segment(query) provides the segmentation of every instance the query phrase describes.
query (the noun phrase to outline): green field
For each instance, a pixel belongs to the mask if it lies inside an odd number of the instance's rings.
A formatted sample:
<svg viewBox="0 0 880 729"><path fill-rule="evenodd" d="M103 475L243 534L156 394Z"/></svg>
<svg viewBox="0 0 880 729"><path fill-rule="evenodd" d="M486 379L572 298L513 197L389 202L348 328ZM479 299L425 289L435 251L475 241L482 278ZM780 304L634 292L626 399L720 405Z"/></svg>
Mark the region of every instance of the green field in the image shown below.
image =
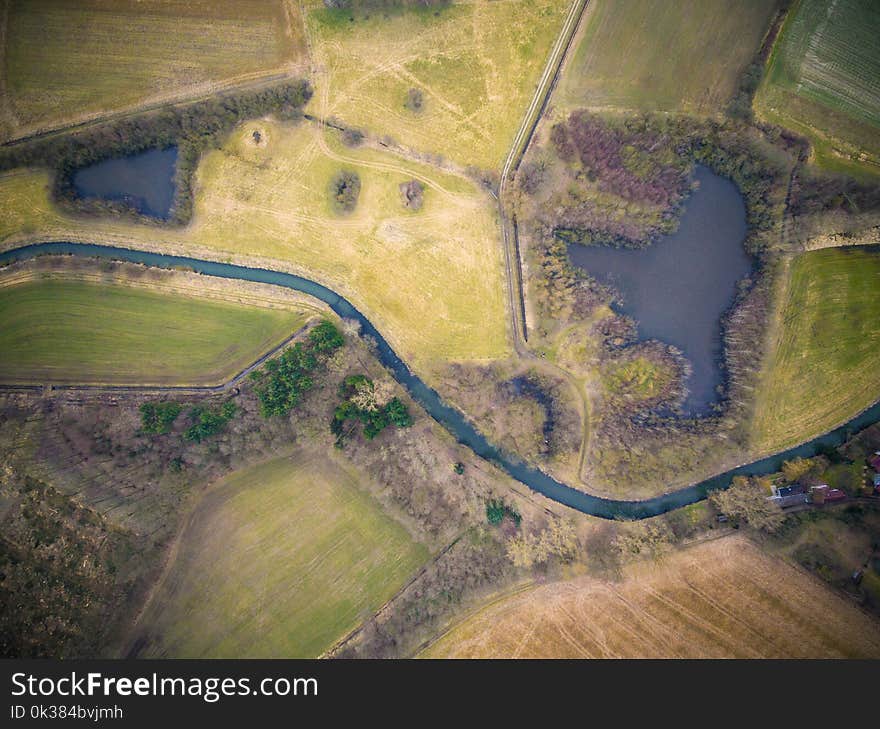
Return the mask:
<svg viewBox="0 0 880 729"><path fill-rule="evenodd" d="M126 287L78 281L45 280L0 287L0 383L215 384L228 379L302 326L307 316L300 310L256 308Z"/></svg>
<svg viewBox="0 0 880 729"><path fill-rule="evenodd" d="M780 335L771 354L758 395L753 437L755 449L763 453L782 449L829 430L880 398L880 253L875 249L826 249L802 254L793 262Z"/></svg>
<svg viewBox="0 0 880 729"><path fill-rule="evenodd" d="M169 572L160 582L138 628L141 655L169 657L317 657L387 601L428 557L426 548L418 544L369 497L360 492L352 476L323 454L280 458L232 474L211 491L193 513L176 549Z"/></svg>
<svg viewBox="0 0 880 729"><path fill-rule="evenodd" d="M256 77L300 60L304 38L296 3L279 0L89 0L74 3L64 0L8 0L4 72L13 132L120 108L144 101L170 98L188 90L209 90L211 83Z"/></svg>
<svg viewBox="0 0 880 729"><path fill-rule="evenodd" d="M365 127L380 136L387 135L407 147L487 169L499 168L509 148L570 5L570 0L471 0L438 10L432 8L370 13L325 9L322 0L307 0L307 21L312 57L320 71L315 80L316 94L309 108L324 117L335 116L352 125ZM415 113L404 106L411 87L423 91L424 107Z"/></svg>
<svg viewBox="0 0 880 729"><path fill-rule="evenodd" d="M880 6L872 0L800 0L791 10L773 51L766 76L755 101L755 108L763 117L806 134L814 144L816 160L824 166L845 171L880 173Z"/></svg>
<svg viewBox="0 0 880 729"><path fill-rule="evenodd" d="M661 0L590 0L573 56L568 62L555 98L562 106L618 109L677 110L706 114L719 113L734 93L739 76L753 58L776 10L776 3L769 0L680 0L676 2Z"/></svg>

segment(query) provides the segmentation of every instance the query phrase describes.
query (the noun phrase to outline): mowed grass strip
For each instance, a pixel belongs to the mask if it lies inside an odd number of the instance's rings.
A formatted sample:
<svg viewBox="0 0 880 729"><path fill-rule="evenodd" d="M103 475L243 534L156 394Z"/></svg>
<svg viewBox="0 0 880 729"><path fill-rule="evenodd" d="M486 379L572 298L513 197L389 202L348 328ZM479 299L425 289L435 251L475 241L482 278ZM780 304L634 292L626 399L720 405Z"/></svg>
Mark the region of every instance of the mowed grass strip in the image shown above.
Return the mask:
<svg viewBox="0 0 880 729"><path fill-rule="evenodd" d="M314 59L327 72L316 79L316 94L309 107L314 113L334 116L415 149L486 169L499 168L505 157L570 6L570 0L473 0L438 9L414 7L403 11L373 9L368 11L331 10L320 0L306 0L306 18ZM421 90L424 104L418 112L405 107L409 89Z"/></svg>
<svg viewBox="0 0 880 729"><path fill-rule="evenodd" d="M760 452L773 451L795 444L832 429L875 401L880 395L880 249L842 248L820 250L802 254L793 261L780 334L758 392L753 436L755 448Z"/></svg>
<svg viewBox="0 0 880 729"><path fill-rule="evenodd" d="M718 113L734 93L739 75L752 60L775 13L775 3L767 0L680 0L676 2L661 0L591 0L573 56L567 65L555 100L569 107L591 107L616 109L677 110L708 114Z"/></svg>
<svg viewBox="0 0 880 729"><path fill-rule="evenodd" d="M846 172L880 174L880 5L870 0L800 0L791 10L773 50L766 75L755 100L755 107L759 114L777 123L794 128L810 137L814 144L816 161L825 167Z"/></svg>
<svg viewBox="0 0 880 729"><path fill-rule="evenodd" d="M143 655L169 657L317 657L387 601L428 557L427 548L413 541L403 527L382 512L377 502L359 490L352 476L325 455L297 455L273 460L232 474L206 496L192 516L176 550L175 562L157 589L141 623Z"/></svg>
<svg viewBox="0 0 880 729"><path fill-rule="evenodd" d="M5 73L10 103L21 126L54 121L90 112L116 109L156 96L202 84L278 68L300 57L304 38L296 4L275 0L95 0L73 3L66 0L11 0L8 13Z"/></svg>
<svg viewBox="0 0 880 729"><path fill-rule="evenodd" d="M222 383L299 329L308 317L302 310L258 308L136 289L121 285L105 285L86 282L51 280L21 283L0 288L0 384L94 384L201 385Z"/></svg>
<svg viewBox="0 0 880 729"><path fill-rule="evenodd" d="M634 566L619 583L585 577L538 587L489 605L448 632L423 654L429 658L812 658L880 658L880 628L875 620L815 579L781 560L762 553L745 538L728 537L687 549L663 560Z"/></svg>

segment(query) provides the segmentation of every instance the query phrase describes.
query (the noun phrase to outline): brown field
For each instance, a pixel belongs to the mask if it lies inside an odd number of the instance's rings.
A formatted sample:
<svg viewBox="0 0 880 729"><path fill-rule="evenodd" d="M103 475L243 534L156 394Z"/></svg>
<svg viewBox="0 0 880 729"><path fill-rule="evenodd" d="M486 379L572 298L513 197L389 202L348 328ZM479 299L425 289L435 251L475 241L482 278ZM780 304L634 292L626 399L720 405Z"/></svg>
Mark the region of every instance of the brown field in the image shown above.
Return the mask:
<svg viewBox="0 0 880 729"><path fill-rule="evenodd" d="M298 3L285 0L41 0L0 0L0 136L16 136L146 104L152 105L208 93L226 85L252 81L274 74L285 73L304 61L305 41Z"/></svg>
<svg viewBox="0 0 880 729"><path fill-rule="evenodd" d="M587 577L537 587L489 605L448 632L422 654L426 657L489 658L799 658L880 657L880 624L812 577L781 560L764 554L744 537L726 537L681 551L659 563L644 563L631 568L621 582L613 583Z"/></svg>

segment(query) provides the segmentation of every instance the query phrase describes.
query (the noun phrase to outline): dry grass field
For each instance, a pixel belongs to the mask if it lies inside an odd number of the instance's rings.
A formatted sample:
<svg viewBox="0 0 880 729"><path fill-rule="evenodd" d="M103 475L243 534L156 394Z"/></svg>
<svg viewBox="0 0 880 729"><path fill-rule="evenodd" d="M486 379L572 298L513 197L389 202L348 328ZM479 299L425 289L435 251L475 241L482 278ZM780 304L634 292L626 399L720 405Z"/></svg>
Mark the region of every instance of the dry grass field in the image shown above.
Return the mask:
<svg viewBox="0 0 880 729"><path fill-rule="evenodd" d="M30 130L143 103L160 101L186 94L209 91L218 81L245 80L283 70L304 61L304 36L298 3L287 0L83 0L74 3L64 0L2 0L0 20L5 19L5 46L0 51L6 96L6 128L0 132L20 134Z"/></svg>
<svg viewBox="0 0 880 729"><path fill-rule="evenodd" d="M876 249L854 248L833 248L804 253L794 260L782 311L782 324L767 363L758 392L753 431L754 450L761 453L779 450L830 430L848 419L880 397L880 305L880 253Z"/></svg>
<svg viewBox="0 0 880 729"><path fill-rule="evenodd" d="M206 154L198 170L194 221L184 229L169 229L108 219L73 219L60 214L49 202L46 173L25 171L0 176L0 201L9 214L0 218L0 246L9 247L21 241L64 237L176 251L291 270L326 284L347 297L373 321L409 364L419 368L456 359L490 359L507 354L503 266L496 211L491 197L466 178L452 175L366 147L351 149L341 146L334 133L322 133L315 124L283 125L264 120L241 125L221 149ZM357 209L343 217L331 208L329 187L332 176L341 169L356 171L362 181ZM418 212L403 206L399 185L418 178L425 187L423 206ZM262 141L255 145L252 131L260 129Z"/></svg>
<svg viewBox="0 0 880 729"><path fill-rule="evenodd" d="M387 134L407 147L487 169L498 168L507 152L570 4L569 0L473 0L437 10L413 8L403 12L371 11L367 13L325 9L322 0L307 0L306 15L313 66L317 67L316 95L309 108L325 117L334 116L383 136ZM408 90L421 90L424 104L418 112L406 108Z"/></svg>
<svg viewBox="0 0 880 729"><path fill-rule="evenodd" d="M757 549L744 537L726 537L673 554L663 562L640 564L629 570L621 582L613 583L586 577L540 586L491 604L452 629L424 652L424 657L495 658L820 658L880 658L880 624L811 576Z"/></svg>
<svg viewBox="0 0 880 729"><path fill-rule="evenodd" d="M212 489L193 512L174 551L170 568L158 585L138 627L140 655L167 657L317 657L385 602L428 557L426 548L412 540L402 526L384 514L376 502L360 491L353 476L325 455L307 455L299 453L235 472Z"/></svg>
<svg viewBox="0 0 880 729"><path fill-rule="evenodd" d="M829 169L858 174L880 175L880 6L872 0L800 0L791 9L772 53L765 78L755 100L755 109L762 117L807 135L814 144L815 161Z"/></svg>
<svg viewBox="0 0 880 729"><path fill-rule="evenodd" d="M775 13L775 3L767 0L689 0L674 2L659 0L590 0L573 54L567 64L554 100L566 107L682 111L703 114L718 114L734 93L739 75L752 60Z"/></svg>

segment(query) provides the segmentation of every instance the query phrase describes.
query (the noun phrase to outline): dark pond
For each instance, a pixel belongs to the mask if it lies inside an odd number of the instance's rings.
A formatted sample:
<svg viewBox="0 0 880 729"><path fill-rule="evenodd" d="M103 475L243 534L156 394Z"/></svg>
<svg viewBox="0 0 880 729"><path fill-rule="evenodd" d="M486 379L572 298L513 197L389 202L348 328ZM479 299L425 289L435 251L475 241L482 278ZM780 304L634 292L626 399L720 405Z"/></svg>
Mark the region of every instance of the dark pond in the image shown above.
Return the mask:
<svg viewBox="0 0 880 729"><path fill-rule="evenodd" d="M167 218L173 205L175 190L174 179L177 156L177 147L161 150L155 149L128 157L109 159L81 169L74 173L73 182L77 195L84 198L96 198L123 202L142 214L158 218Z"/></svg>
<svg viewBox="0 0 880 729"><path fill-rule="evenodd" d="M617 309L637 320L640 338L657 340L677 346L691 363L692 373L687 383L689 392L683 407L688 414L703 414L717 399L717 387L721 382L720 360L722 352L720 318L734 301L737 282L749 273L752 264L742 245L747 231L745 206L739 191L731 181L714 174L707 167L698 166L695 174L700 186L687 201L678 231L643 249L621 249L605 246L570 245L569 252L572 262L598 280L613 285L624 301Z"/></svg>

